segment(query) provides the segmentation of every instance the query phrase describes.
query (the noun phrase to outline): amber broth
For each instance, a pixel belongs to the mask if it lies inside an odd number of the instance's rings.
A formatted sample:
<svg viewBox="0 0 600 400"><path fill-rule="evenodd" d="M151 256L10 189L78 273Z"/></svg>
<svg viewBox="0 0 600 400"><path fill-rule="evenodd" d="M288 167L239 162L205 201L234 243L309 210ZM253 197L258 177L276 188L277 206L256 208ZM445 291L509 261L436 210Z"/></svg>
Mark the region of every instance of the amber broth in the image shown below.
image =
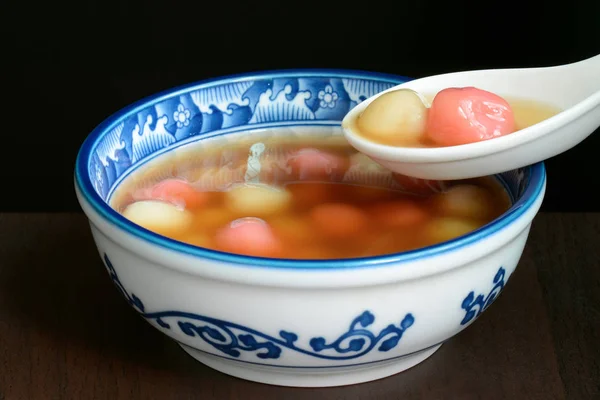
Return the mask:
<svg viewBox="0 0 600 400"><path fill-rule="evenodd" d="M561 109L552 105L540 102L516 98L505 97L512 109L514 114L516 128L515 132L523 129L552 117L562 111ZM400 134L396 136L383 138L379 137L375 138L367 136L361 133L357 127L356 120L351 122L354 132L366 139L382 144L394 146L421 148L433 148L439 146L426 140L408 140ZM433 95L426 95L425 97L430 104L435 96Z"/></svg>
<svg viewBox="0 0 600 400"><path fill-rule="evenodd" d="M260 133L232 135L200 141L179 147L158 157L132 173L118 186L110 202L115 211L122 212L134 201L132 194L165 179L176 178L187 181L200 191L209 193L209 201L200 207L188 209L193 215L193 225L176 233L155 232L189 244L224 251L215 240L216 233L238 218L255 216L241 214L228 208L226 198L230 189L245 182L253 145L261 142L265 147L260 154L254 153L261 167L257 178L261 184L274 185L290 192L291 202L285 211L261 218L267 222L284 249L277 257L296 259L329 259L374 256L400 252L428 246L463 235L488 223L506 211L511 203L505 190L495 178L489 177L444 183L446 188L462 184L475 185L486 192L485 214L453 215L440 206L444 195L439 193L440 185L410 178L396 180L390 172L354 150L339 134L333 135L308 130L301 135L296 128L294 135L271 130ZM334 237L321 229L323 221L315 221L314 208L327 203L351 205L366 218L367 223L356 229L351 226ZM289 158L294 151L308 148L335 155L346 161L316 179L314 175L307 178L303 176L303 171L291 168ZM406 205L418 208L424 217L411 219L410 209L405 218L401 216ZM338 220L334 214L322 218L330 218L326 225L343 227L347 220Z"/></svg>

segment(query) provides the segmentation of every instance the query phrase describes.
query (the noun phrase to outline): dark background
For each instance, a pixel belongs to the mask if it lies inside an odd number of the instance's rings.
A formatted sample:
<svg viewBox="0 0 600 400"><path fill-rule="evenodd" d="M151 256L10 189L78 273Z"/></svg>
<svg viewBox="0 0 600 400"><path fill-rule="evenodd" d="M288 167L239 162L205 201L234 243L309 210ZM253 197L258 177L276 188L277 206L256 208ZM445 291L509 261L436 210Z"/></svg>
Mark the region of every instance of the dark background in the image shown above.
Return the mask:
<svg viewBox="0 0 600 400"><path fill-rule="evenodd" d="M79 211L74 194L72 174L77 150L87 134L107 116L130 103L160 90L220 75L268 69L306 68L345 68L385 72L415 77L469 69L546 66L577 61L600 53L600 1L539 2L431 1L389 2L319 2L201 1L189 2L145 1L19 2L4 0L0 3L0 28L2 51L0 78L3 101L0 170L1 177L0 211ZM543 209L547 211L600 211L600 202L592 192L598 188L597 165L600 136L597 132L573 150L547 161L549 178L547 194Z"/></svg>

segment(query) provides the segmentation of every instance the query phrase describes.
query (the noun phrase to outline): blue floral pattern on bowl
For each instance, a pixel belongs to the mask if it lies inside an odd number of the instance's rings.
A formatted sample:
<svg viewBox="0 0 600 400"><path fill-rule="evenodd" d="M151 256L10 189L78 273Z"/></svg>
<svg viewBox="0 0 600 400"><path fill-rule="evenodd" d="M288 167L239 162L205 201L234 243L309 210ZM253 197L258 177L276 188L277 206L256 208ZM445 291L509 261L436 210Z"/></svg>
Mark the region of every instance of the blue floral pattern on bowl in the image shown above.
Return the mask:
<svg viewBox="0 0 600 400"><path fill-rule="evenodd" d="M126 290L107 254L103 254L104 264L113 283L131 306L147 320L155 322L161 329L170 330L176 327L187 336L200 339L225 355L238 359L243 352L253 354L259 359L279 359L284 349L327 360L350 360L359 358L373 351L387 352L397 347L406 331L415 324L415 316L411 313L407 313L398 324L390 324L376 334L367 328L375 322L374 314L367 310L354 318L345 332L335 339L328 342L324 337L312 337L309 342L310 349L301 347L296 343L299 337L295 332L280 330L277 337L239 324L189 312L171 310L167 311L151 312L147 311L141 299ZM495 301L502 291L508 278L504 267L500 267L493 279L493 286L487 295L480 294L476 296L472 290L463 300L461 306L465 313L464 318L460 321L460 325L466 325L477 318Z"/></svg>
<svg viewBox="0 0 600 400"><path fill-rule="evenodd" d="M307 124L329 122L338 125L349 110L368 97L409 79L349 71L344 79L338 72L293 72L269 73L233 80L226 78L213 82L200 84L152 101L144 108L127 113L115 122L108 132L97 144L89 164L90 177L96 191L105 202L117 179L133 166L143 163L152 154L190 138L198 138L227 129L277 126L288 123Z"/></svg>
<svg viewBox="0 0 600 400"><path fill-rule="evenodd" d="M359 358L373 351L387 352L397 347L404 334L415 322L415 317L410 313L405 314L398 324L390 324L376 334L367 328L375 322L375 316L369 311L364 311L351 322L349 328L336 339L328 342L324 337L312 337L309 342L310 349L300 346L296 343L299 337L295 332L281 330L277 336L267 334L246 326L193 313L173 310L156 312L148 312L143 303L135 294L128 292L120 280L116 271L108 256L104 253L104 262L112 281L131 306L146 319L154 322L163 330L170 330L176 327L187 336L200 339L222 353L231 357L238 358L242 352L251 353L260 359L279 359L284 349L327 360L349 360Z"/></svg>
<svg viewBox="0 0 600 400"><path fill-rule="evenodd" d="M211 82L202 83L178 90L171 91L169 95L157 96L143 107L125 113L110 126L107 133L98 140L89 159L89 177L97 194L106 202L119 180L125 173L141 165L154 154L185 141L190 141L229 130L239 130L292 125L340 124L347 112L368 97L408 80L408 78L367 73L342 71L334 72L308 70L304 71L266 73L236 79L226 78ZM527 185L528 179L523 168L500 175L512 199L519 198Z"/></svg>
<svg viewBox="0 0 600 400"><path fill-rule="evenodd" d="M463 319L460 323L461 325L465 325L477 318L493 303L500 294L504 288L507 277L505 268L500 267L493 279L493 286L487 295L481 294L475 296L475 292L471 291L464 299L460 307L465 311L465 315Z"/></svg>

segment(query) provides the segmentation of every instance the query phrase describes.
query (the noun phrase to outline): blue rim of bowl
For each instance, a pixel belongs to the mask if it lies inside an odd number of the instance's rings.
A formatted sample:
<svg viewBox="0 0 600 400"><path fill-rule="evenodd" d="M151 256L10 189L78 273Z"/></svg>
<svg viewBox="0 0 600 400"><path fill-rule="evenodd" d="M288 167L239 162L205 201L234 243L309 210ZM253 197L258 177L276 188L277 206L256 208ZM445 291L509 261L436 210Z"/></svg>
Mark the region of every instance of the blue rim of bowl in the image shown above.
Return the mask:
<svg viewBox="0 0 600 400"><path fill-rule="evenodd" d="M419 259L428 258L459 249L474 243L499 231L519 218L533 205L541 193L546 180L546 171L543 161L527 167L529 174L529 180L524 192L508 211L490 223L470 233L455 239L431 246L404 252L371 257L323 260L303 260L255 257L222 252L203 248L183 243L157 234L129 221L107 204L96 192L89 177L88 168L91 156L95 150L99 139L121 121L129 116L166 99L213 84L261 79L262 78L326 76L340 78L375 78L397 84L413 79L405 76L357 70L333 69L294 69L292 70L275 70L224 76L192 83L165 90L137 101L111 115L98 125L83 142L78 153L75 165L75 181L82 195L96 212L110 223L134 236L165 249L204 259L241 266L277 269L305 270L325 270L370 268L401 264Z"/></svg>

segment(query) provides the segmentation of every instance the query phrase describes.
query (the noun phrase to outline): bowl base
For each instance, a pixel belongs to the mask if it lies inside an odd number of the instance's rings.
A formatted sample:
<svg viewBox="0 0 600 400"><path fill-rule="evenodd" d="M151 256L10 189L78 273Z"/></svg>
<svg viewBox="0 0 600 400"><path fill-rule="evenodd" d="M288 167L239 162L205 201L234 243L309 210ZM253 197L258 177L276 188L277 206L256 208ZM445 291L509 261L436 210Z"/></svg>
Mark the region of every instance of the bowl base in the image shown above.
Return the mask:
<svg viewBox="0 0 600 400"><path fill-rule="evenodd" d="M211 355L194 349L185 345L179 344L185 351L197 360L209 367L225 374L246 380L271 385L295 387L328 387L349 385L367 382L388 377L408 369L422 362L431 356L440 348L441 344L407 356L391 360L372 363L365 365L343 367L310 369L306 368L281 368L245 363Z"/></svg>

